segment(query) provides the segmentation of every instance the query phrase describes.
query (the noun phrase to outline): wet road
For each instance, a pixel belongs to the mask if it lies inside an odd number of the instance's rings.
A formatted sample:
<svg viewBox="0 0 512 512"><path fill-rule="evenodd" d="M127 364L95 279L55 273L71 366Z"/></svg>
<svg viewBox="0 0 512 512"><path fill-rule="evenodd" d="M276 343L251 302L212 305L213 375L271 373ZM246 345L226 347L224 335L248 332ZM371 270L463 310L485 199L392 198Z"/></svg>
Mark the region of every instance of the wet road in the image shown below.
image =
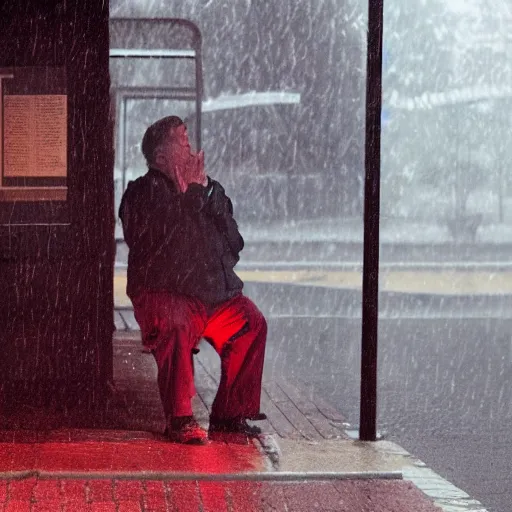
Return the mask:
<svg viewBox="0 0 512 512"><path fill-rule="evenodd" d="M506 298L460 298L455 302L436 300L426 303L402 295L399 302L382 296L383 307L379 330L379 429L387 432L387 438L399 443L443 476L465 490L493 511L510 512L512 508L512 320ZM268 286L251 284L246 289L269 318L269 343L266 374L283 375L300 384L308 392L320 395L342 410L352 424L358 424L361 321L356 297L349 301L350 291L320 291L305 287Z"/></svg>
<svg viewBox="0 0 512 512"><path fill-rule="evenodd" d="M363 265L363 246L361 242L350 242L335 240L319 240L313 241L301 239L294 241L287 240L286 228L282 226L274 236L276 240L259 239L253 240L247 237L240 264L252 267L262 265L278 268L292 266L296 268L301 266L317 268L330 265L340 266L353 265ZM512 251L512 245L507 243L497 244L464 244L442 243L435 244L383 243L380 247L380 262L382 266L393 265L404 267L452 266L463 268L467 266L473 267L510 268L510 255ZM117 240L116 262L121 265L126 265L128 250L126 244L121 240Z"/></svg>

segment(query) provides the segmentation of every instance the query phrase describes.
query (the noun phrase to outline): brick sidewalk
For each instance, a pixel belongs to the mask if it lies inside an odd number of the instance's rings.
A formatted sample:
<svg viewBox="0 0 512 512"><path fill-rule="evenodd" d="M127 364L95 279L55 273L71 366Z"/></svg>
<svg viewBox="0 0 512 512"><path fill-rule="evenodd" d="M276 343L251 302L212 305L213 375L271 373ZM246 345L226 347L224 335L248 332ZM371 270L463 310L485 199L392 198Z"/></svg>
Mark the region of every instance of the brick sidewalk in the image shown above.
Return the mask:
<svg viewBox="0 0 512 512"><path fill-rule="evenodd" d="M143 353L138 336L124 336L114 340L114 387L102 429L84 428L84 419L78 415L76 420L81 426L73 426L72 412L65 417L57 411L54 418L46 411L28 410L11 418L6 417L0 431L0 512L160 511L243 512L261 511L422 512L440 512L432 500L417 489L436 487L445 496L459 495L430 473L421 481L389 480L417 469L410 457L382 443L354 443L345 436L343 416L329 405L287 382L265 382L262 404L270 419L260 424L268 435L254 443L240 444L213 442L200 447L169 443L162 435L164 422L156 384L156 369L151 355ZM194 409L201 423L206 423L218 380L218 361L212 359L215 354L205 347L196 358L196 376L198 393L194 401Z"/></svg>
<svg viewBox="0 0 512 512"><path fill-rule="evenodd" d="M160 512L168 511L183 512L259 512L278 511L301 512L319 511L360 512L440 512L412 484L402 481L367 480L304 482L205 481L137 480L100 479L96 480L52 479L29 478L25 480L0 480L0 511L7 512Z"/></svg>

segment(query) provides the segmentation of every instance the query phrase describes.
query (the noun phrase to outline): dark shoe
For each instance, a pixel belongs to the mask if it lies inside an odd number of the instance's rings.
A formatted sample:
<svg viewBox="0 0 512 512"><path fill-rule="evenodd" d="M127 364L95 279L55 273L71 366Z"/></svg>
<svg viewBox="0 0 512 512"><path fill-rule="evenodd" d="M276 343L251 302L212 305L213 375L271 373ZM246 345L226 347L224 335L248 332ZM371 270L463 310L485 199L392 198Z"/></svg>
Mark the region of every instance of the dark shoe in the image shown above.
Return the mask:
<svg viewBox="0 0 512 512"><path fill-rule="evenodd" d="M167 428L165 433L170 441L183 444L188 444L205 445L208 441L208 437L207 433L197 422L192 416L188 417L179 417L172 419L169 427Z"/></svg>
<svg viewBox="0 0 512 512"><path fill-rule="evenodd" d="M252 421L262 421L267 420L267 415L264 413L260 412L256 414L251 416L246 416L246 419Z"/></svg>
<svg viewBox="0 0 512 512"><path fill-rule="evenodd" d="M246 419L242 418L226 419L220 419L210 418L209 430L208 431L209 436L217 434L224 434L228 433L245 435L251 437L262 433L259 427L249 425Z"/></svg>

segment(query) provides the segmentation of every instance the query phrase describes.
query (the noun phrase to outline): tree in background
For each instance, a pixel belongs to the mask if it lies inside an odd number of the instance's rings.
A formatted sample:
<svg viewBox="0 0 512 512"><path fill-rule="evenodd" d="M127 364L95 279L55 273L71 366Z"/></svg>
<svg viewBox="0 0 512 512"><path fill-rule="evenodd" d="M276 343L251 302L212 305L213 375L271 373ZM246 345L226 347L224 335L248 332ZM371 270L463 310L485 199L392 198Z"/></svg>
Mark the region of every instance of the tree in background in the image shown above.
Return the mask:
<svg viewBox="0 0 512 512"><path fill-rule="evenodd" d="M438 112L388 109L387 105L393 95L406 98L418 96L428 91L441 92L453 86L454 81L453 48L455 44L455 31L458 21L444 0L403 0L399 2L385 2L384 19L383 107L385 114L382 135L382 205L384 215L401 215L400 200L408 193L420 169L438 147L440 142L449 140L444 118Z"/></svg>
<svg viewBox="0 0 512 512"><path fill-rule="evenodd" d="M506 34L503 10L504 3L491 0L468 1L461 3L436 0L387 3L385 17L385 48L388 55L384 67L384 108L393 96L403 98L417 98L428 93L445 93L456 90L493 86L502 87L511 81L510 66L504 44ZM451 105L397 110L390 109L389 122L383 129L383 211L391 215L399 215L401 200L414 194L414 188L430 183L434 187L434 176L438 181L437 194L452 194L446 184L454 179L461 179L454 187L458 191L454 196L453 210L462 214L468 195L486 186L502 191L501 175L505 173L503 162L512 156L502 117L510 104L505 100L477 101L467 98ZM472 170L470 174L453 172L464 159ZM432 173L432 166L439 168L439 172ZM439 213L434 208L432 214Z"/></svg>

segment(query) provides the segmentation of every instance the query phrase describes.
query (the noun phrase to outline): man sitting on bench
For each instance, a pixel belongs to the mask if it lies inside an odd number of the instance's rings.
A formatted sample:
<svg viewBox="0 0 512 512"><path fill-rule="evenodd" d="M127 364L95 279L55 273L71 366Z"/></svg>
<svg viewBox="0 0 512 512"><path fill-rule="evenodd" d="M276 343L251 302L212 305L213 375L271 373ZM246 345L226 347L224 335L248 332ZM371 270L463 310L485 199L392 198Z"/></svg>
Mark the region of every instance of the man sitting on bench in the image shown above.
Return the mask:
<svg viewBox="0 0 512 512"><path fill-rule="evenodd" d="M158 369L158 384L167 424L167 434L170 440L181 443L206 444L208 436L194 418L190 400L195 393L192 353L202 337L213 346L221 360L221 380L211 411L208 435L236 433L250 436L259 433L261 429L248 425L247 420L266 419L260 411L261 386L267 330L265 318L252 301L242 294L243 283L233 270L244 244L233 216L232 203L220 184L204 174L204 152L194 154L191 149L185 124L178 116L168 116L148 127L142 141L142 151L149 168L147 173L129 184L123 196L119 213L123 225L124 237L129 249L127 293L133 303L135 317L141 329L143 343L154 355Z"/></svg>

